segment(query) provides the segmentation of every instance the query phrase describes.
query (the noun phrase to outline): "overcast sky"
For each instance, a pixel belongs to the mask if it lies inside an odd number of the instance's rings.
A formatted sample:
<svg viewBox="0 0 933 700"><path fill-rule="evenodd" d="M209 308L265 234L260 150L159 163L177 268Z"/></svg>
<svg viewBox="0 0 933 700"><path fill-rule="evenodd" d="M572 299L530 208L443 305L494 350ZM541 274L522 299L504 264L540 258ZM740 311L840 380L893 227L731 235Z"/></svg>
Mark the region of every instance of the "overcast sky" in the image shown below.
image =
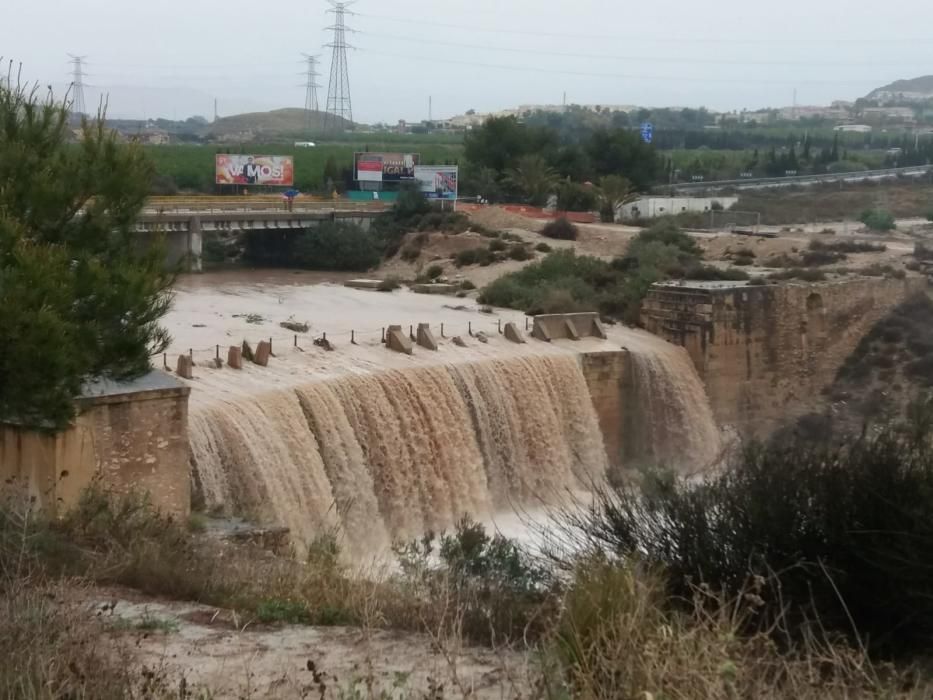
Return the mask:
<svg viewBox="0 0 933 700"><path fill-rule="evenodd" d="M798 104L826 104L835 99L854 99L892 80L933 73L933 4L928 0L788 0L767 3L750 0L640 2L604 0L478 0L455 2L358 0L346 22L358 32L348 37L356 49L348 55L355 121L367 122L426 119L431 95L436 119L475 109L484 113L525 104L559 104L565 91L569 102L584 104L633 104L655 106L704 106L719 110L791 105L796 87ZM321 0L162 0L147 2L120 0L0 0L0 56L23 64L23 76L62 90L69 84L69 53L87 56L88 105L109 93L111 117L211 117L216 97L220 115L304 105L301 52L322 54L320 102L325 103L330 62L329 4Z"/></svg>

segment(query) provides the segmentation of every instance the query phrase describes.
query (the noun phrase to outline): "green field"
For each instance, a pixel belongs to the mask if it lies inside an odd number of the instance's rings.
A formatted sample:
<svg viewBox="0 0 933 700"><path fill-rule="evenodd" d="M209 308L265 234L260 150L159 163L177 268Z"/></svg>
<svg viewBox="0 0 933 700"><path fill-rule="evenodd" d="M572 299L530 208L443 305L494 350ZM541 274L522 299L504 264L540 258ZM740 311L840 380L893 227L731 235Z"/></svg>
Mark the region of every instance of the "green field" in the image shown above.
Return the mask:
<svg viewBox="0 0 933 700"><path fill-rule="evenodd" d="M174 189L183 192L211 193L215 191L214 178L214 156L219 153L249 153L269 155L293 155L295 162L295 186L305 192L319 191L323 186L323 170L328 157L335 156L339 172L353 167L353 153L360 151L412 152L421 154L421 162L427 164L455 164L462 156L462 144L458 141L439 142L434 136L429 139L415 136L380 135L365 140L358 134L353 141L321 143L315 148L296 148L292 145L256 143L227 146L172 145L168 146L144 146L144 150L156 167L156 194L172 194Z"/></svg>

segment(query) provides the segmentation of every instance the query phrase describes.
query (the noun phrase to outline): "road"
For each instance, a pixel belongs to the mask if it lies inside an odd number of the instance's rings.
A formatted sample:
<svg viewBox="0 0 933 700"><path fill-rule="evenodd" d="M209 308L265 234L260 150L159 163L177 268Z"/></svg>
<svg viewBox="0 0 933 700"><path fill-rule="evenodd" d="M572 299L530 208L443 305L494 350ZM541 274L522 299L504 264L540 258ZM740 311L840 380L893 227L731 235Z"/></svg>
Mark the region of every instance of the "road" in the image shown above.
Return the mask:
<svg viewBox="0 0 933 700"><path fill-rule="evenodd" d="M915 166L911 167L868 171L861 171L790 177L748 179L682 183L675 183L673 187L674 193L685 194L724 189L744 190L774 188L794 186L809 186L823 183L844 182L858 182L866 180L876 180L893 179L899 177L922 177L931 173L932 166ZM671 190L671 186L659 186L654 189L657 194L668 194Z"/></svg>

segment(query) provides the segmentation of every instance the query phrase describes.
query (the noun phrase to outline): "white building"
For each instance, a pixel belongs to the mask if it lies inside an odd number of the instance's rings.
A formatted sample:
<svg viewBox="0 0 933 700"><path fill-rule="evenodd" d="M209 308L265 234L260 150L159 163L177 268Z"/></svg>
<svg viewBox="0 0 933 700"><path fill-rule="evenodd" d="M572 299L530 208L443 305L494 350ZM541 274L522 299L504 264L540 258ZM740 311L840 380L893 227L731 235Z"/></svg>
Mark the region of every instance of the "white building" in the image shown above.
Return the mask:
<svg viewBox="0 0 933 700"><path fill-rule="evenodd" d="M738 202L738 197L693 198L689 197L646 197L623 205L617 209L617 220L649 219L690 212L708 212L714 209L728 210Z"/></svg>

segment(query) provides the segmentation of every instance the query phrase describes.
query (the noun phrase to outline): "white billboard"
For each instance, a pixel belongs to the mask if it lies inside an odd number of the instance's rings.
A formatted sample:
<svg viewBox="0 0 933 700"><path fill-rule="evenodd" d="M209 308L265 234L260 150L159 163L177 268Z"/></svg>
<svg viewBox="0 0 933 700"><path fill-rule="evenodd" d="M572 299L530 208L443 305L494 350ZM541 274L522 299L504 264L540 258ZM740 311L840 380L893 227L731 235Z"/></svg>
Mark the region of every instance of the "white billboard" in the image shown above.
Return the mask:
<svg viewBox="0 0 933 700"><path fill-rule="evenodd" d="M458 194L458 186L459 170L458 166L416 166L415 171L415 179L419 182L422 193L429 199L456 201Z"/></svg>

